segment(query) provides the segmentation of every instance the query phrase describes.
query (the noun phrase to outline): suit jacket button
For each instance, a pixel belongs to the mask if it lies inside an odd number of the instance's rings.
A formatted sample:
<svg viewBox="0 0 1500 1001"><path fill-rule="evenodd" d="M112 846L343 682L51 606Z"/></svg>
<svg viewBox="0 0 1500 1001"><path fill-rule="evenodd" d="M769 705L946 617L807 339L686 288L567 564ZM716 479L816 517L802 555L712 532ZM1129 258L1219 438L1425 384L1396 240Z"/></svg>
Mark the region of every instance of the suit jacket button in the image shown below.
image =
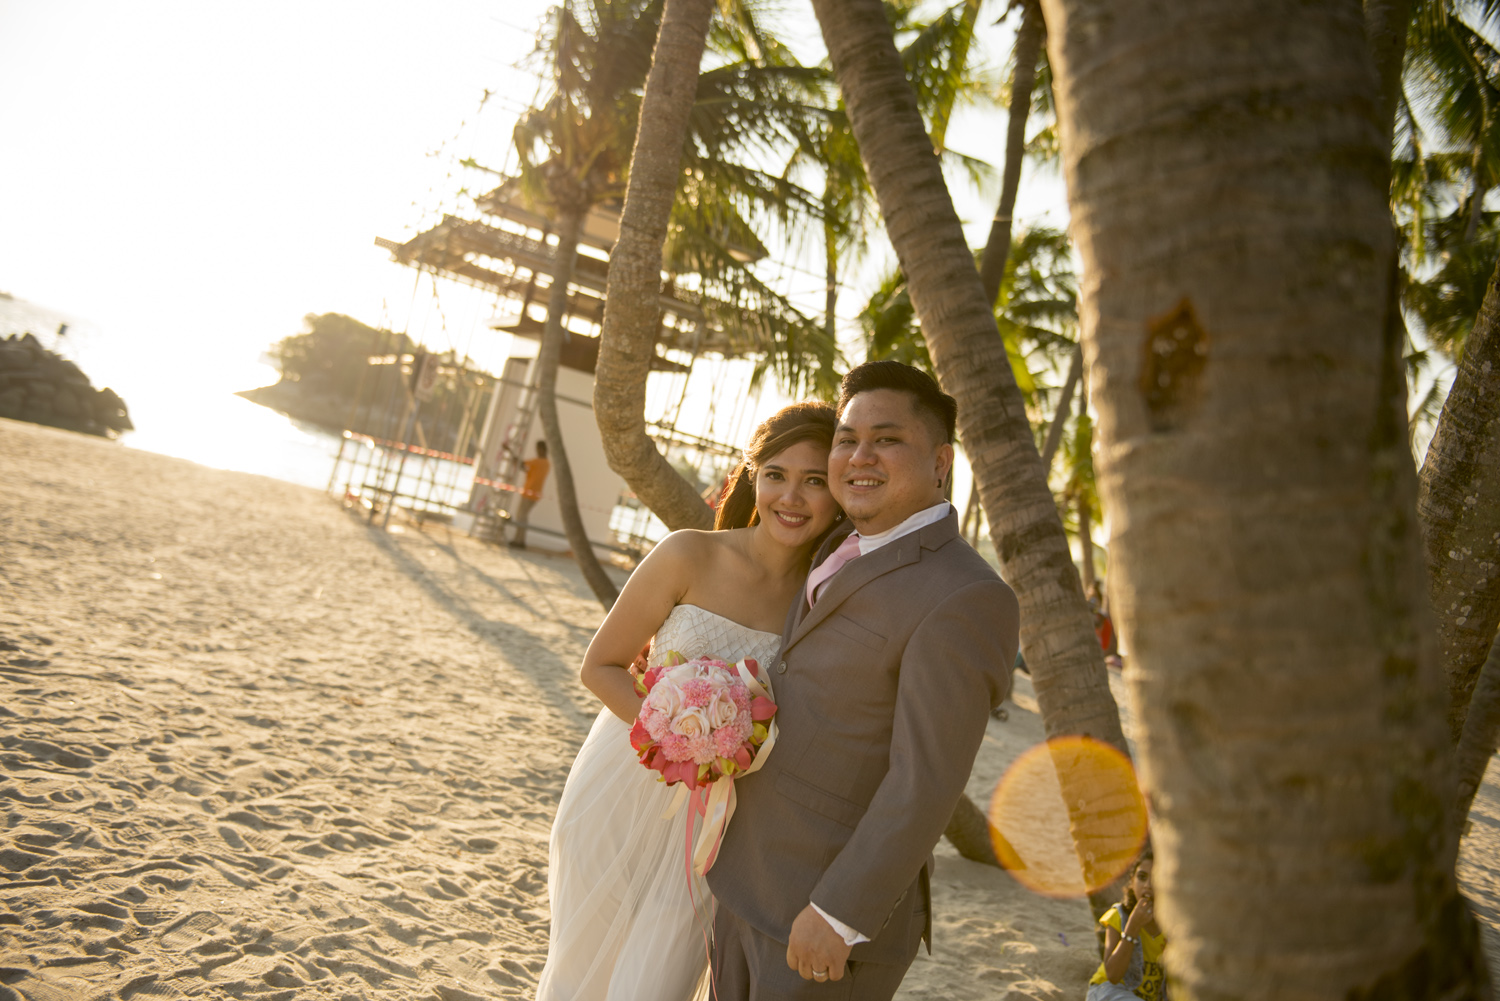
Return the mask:
<svg viewBox="0 0 1500 1001"><path fill-rule="evenodd" d="M777 672L781 674L785 674L787 670L787 663L783 660L778 664Z"/></svg>

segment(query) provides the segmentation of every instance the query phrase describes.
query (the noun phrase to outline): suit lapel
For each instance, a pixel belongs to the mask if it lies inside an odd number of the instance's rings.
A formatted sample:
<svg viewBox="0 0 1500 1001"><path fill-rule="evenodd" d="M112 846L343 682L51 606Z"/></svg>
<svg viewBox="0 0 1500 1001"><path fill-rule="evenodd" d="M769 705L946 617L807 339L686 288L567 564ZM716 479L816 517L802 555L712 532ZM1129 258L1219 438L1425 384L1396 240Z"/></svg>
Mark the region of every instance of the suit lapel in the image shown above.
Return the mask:
<svg viewBox="0 0 1500 1001"><path fill-rule="evenodd" d="M782 635L782 645L783 649L790 645L790 638L809 610L806 598L806 577L789 609ZM852 524L845 520L836 526L814 556L809 571L822 563L829 555L853 530Z"/></svg>
<svg viewBox="0 0 1500 1001"><path fill-rule="evenodd" d="M833 612L846 599L865 585L888 572L919 559L920 549L916 536L912 535L897 540L873 552L851 560L832 577L824 587L816 603L804 613L783 646L783 652L791 647ZM806 600L804 596L801 603L806 607Z"/></svg>
<svg viewBox="0 0 1500 1001"><path fill-rule="evenodd" d="M808 609L805 592L800 595L789 616L782 648L783 654L827 617L849 597L874 580L900 567L920 561L922 549L936 550L958 536L957 511L951 508L946 517L913 533L901 537L870 553L851 560L828 581L814 606ZM849 532L840 532L836 538L831 537L820 551L819 563Z"/></svg>

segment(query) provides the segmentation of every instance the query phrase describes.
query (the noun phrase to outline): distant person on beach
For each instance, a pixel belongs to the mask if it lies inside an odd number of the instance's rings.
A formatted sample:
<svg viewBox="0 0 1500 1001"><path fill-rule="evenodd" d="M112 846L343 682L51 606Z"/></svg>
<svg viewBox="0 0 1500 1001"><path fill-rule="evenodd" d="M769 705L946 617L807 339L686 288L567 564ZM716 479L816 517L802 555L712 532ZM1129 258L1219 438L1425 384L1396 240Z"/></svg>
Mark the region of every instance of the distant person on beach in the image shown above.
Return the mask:
<svg viewBox="0 0 1500 1001"><path fill-rule="evenodd" d="M1086 599L1094 618L1096 635L1106 656L1118 654L1118 643L1112 620L1104 604L1098 584L1090 584L1085 591Z"/></svg>
<svg viewBox="0 0 1500 1001"><path fill-rule="evenodd" d="M715 516L715 531L678 531L661 540L631 575L585 654L580 677L604 704L568 775L551 834L548 885L552 916L548 958L538 982L537 1001L687 1001L705 981L713 901L702 877L691 876L684 856L690 807L667 816L677 790L661 783L638 759L629 734L642 704L629 669L646 641L652 640L646 660L657 666L672 652L684 658L755 659L772 687L780 680L774 670L787 608L800 597L812 555L841 514L830 490L827 465L836 419L832 406L804 402L784 408L757 428Z"/></svg>
<svg viewBox="0 0 1500 1001"><path fill-rule="evenodd" d="M1161 957L1167 941L1154 916L1154 895L1151 878L1154 865L1153 853L1148 848L1135 863L1124 893L1124 901L1109 909L1098 923L1106 927L1105 958L1091 980L1085 1001L1164 1001L1168 997Z"/></svg>
<svg viewBox="0 0 1500 1001"><path fill-rule="evenodd" d="M550 472L547 444L545 440L539 440L535 443L536 457L522 462L526 474L514 516L515 534L509 544L512 547L520 548L525 546L527 527L530 513L542 496L542 489Z"/></svg>

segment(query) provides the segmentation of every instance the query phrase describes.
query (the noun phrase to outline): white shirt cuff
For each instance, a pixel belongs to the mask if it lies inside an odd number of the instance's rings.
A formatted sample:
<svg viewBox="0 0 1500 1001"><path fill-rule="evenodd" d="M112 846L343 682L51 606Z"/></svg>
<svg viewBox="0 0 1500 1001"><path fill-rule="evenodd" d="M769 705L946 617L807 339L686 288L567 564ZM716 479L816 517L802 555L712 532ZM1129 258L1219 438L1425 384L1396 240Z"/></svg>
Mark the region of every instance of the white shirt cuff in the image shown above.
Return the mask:
<svg viewBox="0 0 1500 1001"><path fill-rule="evenodd" d="M846 945L851 947L861 943L870 941L869 937L861 933L830 915L815 903L810 901L812 907L842 938Z"/></svg>

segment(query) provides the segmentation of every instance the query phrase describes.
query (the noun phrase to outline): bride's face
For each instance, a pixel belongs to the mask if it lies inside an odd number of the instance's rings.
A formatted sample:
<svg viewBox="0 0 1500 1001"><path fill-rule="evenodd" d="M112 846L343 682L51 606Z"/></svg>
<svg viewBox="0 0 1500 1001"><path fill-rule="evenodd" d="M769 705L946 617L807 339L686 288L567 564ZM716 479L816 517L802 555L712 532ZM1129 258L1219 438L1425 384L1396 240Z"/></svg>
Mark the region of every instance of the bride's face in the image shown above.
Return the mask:
<svg viewBox="0 0 1500 1001"><path fill-rule="evenodd" d="M760 523L778 543L793 548L811 544L831 526L840 511L829 489L827 469L828 449L808 440L791 446L761 465L756 476L756 506Z"/></svg>

